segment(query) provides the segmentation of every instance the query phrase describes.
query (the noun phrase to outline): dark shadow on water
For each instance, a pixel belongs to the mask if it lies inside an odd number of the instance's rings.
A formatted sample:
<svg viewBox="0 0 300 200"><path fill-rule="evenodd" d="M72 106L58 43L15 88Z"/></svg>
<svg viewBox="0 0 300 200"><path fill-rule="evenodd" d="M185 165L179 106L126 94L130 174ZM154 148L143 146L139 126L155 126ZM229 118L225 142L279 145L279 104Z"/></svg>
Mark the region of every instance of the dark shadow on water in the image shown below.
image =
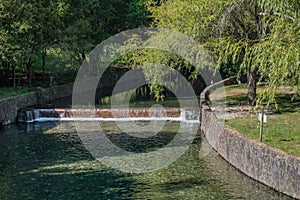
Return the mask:
<svg viewBox="0 0 300 200"><path fill-rule="evenodd" d="M198 178L193 178L183 179L176 181L172 181L165 183L159 185L160 188L166 190L173 190L178 191L183 189L194 188L196 186L205 185L209 186L211 183L210 181L203 179L201 179L197 177Z"/></svg>
<svg viewBox="0 0 300 200"><path fill-rule="evenodd" d="M18 126L10 126L8 131L0 132L0 150L1 154L0 161L0 199L97 199L130 199L133 191L131 190L133 182L130 175L119 172L119 171L107 168L91 156L83 146L79 138L74 132L52 133L51 130L57 123L43 123L43 128L39 129L38 124L21 124Z"/></svg>
<svg viewBox="0 0 300 200"><path fill-rule="evenodd" d="M22 196L28 193L30 197L35 197L38 199L129 199L132 195L133 190L131 190L133 182L129 177L116 171L107 169L105 170L90 172L76 172L76 170L63 169L59 173L54 170L47 171L47 174L41 173L30 173L20 178L25 179L24 181L27 186L26 190L20 191Z"/></svg>
<svg viewBox="0 0 300 200"><path fill-rule="evenodd" d="M150 151L153 151L157 149L162 148L172 141L176 134L176 132L161 132L161 133L148 138L142 138L134 137L126 133L114 134L107 135L111 142L112 142L119 147L127 151L138 153L146 153Z"/></svg>

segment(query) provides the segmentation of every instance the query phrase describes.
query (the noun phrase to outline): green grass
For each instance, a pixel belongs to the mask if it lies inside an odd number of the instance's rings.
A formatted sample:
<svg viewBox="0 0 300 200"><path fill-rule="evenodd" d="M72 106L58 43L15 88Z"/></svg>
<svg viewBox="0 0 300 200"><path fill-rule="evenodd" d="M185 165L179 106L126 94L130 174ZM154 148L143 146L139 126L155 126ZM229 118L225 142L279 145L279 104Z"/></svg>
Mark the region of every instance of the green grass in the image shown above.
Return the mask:
<svg viewBox="0 0 300 200"><path fill-rule="evenodd" d="M26 93L28 92L28 90L24 88L18 87L15 88L11 87L2 87L4 88L0 88L0 99L1 99L14 96Z"/></svg>
<svg viewBox="0 0 300 200"><path fill-rule="evenodd" d="M267 122L264 126L263 133L263 142L268 145L275 148L282 150L289 154L295 155L300 157L300 125L299 121L300 117L300 112L289 113L272 115L267 116ZM225 123L246 136L252 139L259 141L260 134L260 130L259 125L258 118L255 114L255 116L250 116L228 120L227 119Z"/></svg>
<svg viewBox="0 0 300 200"><path fill-rule="evenodd" d="M295 155L300 157L300 96L292 98L293 96L287 88L282 88L276 95L276 100L278 106L274 115L267 115L267 122L264 126L263 137L263 142L268 145L275 148L282 150L289 154ZM227 120L224 122L239 132L252 139L259 141L260 133L258 118L256 114L252 114L252 115L244 117ZM232 86L225 87L226 95L226 101L227 105L247 105L247 89L245 85L236 85ZM215 103L221 102L223 97L223 96L219 94L221 90L216 90L211 93L212 100ZM264 86L260 86L257 91L260 91ZM272 107L276 107L273 104Z"/></svg>

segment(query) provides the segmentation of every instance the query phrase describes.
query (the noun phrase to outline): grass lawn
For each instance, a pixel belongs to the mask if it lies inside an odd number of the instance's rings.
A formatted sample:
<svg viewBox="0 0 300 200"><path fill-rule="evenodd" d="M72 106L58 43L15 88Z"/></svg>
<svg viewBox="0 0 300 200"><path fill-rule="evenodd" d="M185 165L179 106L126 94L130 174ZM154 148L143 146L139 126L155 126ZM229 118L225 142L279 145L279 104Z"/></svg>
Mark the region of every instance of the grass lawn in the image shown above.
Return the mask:
<svg viewBox="0 0 300 200"><path fill-rule="evenodd" d="M18 95L23 94L28 92L28 90L20 87L15 87L17 88L11 87L1 87L0 90L0 99L9 97Z"/></svg>
<svg viewBox="0 0 300 200"><path fill-rule="evenodd" d="M267 122L264 126L263 137L263 142L270 146L280 149L290 154L295 155L300 157L300 96L292 100L292 94L290 94L289 90L285 88L280 88L277 94L276 93L278 108L274 115L267 115ZM248 116L227 120L226 119L225 123L241 133L252 139L259 140L259 125L258 118L256 114L252 114ZM226 99L228 105L235 105L239 104L246 105L247 101L247 95L246 97L247 90L245 85L237 85L233 86L226 87ZM213 91L212 95L212 101L220 101ZM257 89L261 91L261 88Z"/></svg>

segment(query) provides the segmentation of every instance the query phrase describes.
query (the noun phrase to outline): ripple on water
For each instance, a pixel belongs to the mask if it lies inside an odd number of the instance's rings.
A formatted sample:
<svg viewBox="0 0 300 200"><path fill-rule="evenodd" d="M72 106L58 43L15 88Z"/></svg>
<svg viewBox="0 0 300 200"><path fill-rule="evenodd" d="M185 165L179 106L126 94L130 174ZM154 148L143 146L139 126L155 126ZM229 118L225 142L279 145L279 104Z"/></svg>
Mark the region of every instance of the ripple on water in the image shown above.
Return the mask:
<svg viewBox="0 0 300 200"><path fill-rule="evenodd" d="M206 157L200 160L199 155L201 139L199 134L187 152L176 161L166 168L154 172L142 174L133 174L125 173L106 167L93 158L89 152L84 148L72 122L48 122L44 123L22 124L9 126L4 130L0 131L0 199L27 199L31 198L40 199L171 199L259 199L263 200L276 199L290 199L248 178L229 165L213 151ZM111 140L121 147L134 152L146 152L153 151L166 145L174 136L178 127L178 122L167 122L165 128L159 133L150 139L145 139L130 137L124 133L112 122L103 122L102 126Z"/></svg>

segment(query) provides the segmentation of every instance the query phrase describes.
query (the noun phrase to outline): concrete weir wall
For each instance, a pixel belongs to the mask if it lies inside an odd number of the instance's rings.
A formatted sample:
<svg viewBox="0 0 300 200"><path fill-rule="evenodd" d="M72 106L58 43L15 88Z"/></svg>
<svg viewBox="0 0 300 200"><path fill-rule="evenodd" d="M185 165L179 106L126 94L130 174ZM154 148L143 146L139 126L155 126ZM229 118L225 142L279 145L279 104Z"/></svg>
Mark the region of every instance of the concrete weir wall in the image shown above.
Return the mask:
<svg viewBox="0 0 300 200"><path fill-rule="evenodd" d="M207 87L201 95L201 128L211 146L226 160L242 172L252 178L280 192L300 200L300 158L288 154L279 150L270 147L262 143L247 138L238 132L233 130L229 127L224 125L217 121L215 114L211 110L206 101L209 91L214 88L228 84L233 80L231 78Z"/></svg>

